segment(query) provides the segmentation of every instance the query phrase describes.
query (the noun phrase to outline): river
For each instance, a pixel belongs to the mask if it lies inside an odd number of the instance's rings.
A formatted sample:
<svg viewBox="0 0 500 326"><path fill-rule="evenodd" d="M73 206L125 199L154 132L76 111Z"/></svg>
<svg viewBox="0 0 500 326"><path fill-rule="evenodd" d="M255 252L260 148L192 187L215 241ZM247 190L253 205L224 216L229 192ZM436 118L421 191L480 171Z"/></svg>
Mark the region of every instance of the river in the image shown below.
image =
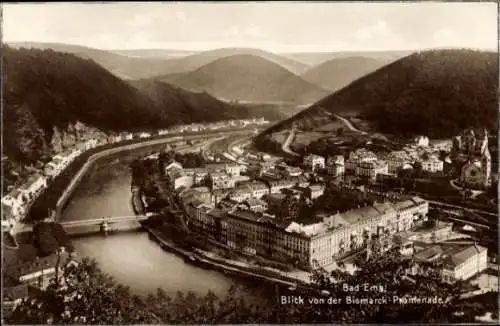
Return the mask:
<svg viewBox="0 0 500 326"><path fill-rule="evenodd" d="M144 295L155 293L158 288L162 288L170 295L175 295L177 291L192 291L200 295L205 295L209 289L219 296L224 296L232 285L237 286L241 294L250 299L261 301L269 297L268 286L258 286L250 281L226 276L218 271L203 269L187 263L180 257L164 250L155 242L151 240L145 231L129 231L106 236L97 235L74 238L73 242L79 255L94 258L104 272L116 279L119 283L129 286L134 293ZM62 212L61 219L66 221L95 218L106 216L129 216L134 214L130 205L130 194L131 174L127 163L119 161L115 158L107 158L92 167L75 190L71 199Z"/></svg>

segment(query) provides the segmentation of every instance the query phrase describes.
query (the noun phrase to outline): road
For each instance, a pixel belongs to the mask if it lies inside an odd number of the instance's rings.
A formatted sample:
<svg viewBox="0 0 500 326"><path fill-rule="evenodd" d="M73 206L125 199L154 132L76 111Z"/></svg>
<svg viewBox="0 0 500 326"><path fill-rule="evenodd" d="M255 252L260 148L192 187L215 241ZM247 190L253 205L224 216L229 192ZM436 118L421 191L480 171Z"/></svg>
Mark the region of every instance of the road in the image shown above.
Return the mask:
<svg viewBox="0 0 500 326"><path fill-rule="evenodd" d="M334 116L345 124L348 129L352 131L357 132L364 135L368 134L368 133L358 129L354 127L354 125L348 120L347 119L340 116L336 114L334 114ZM332 115L329 113L328 113L328 114Z"/></svg>
<svg viewBox="0 0 500 326"><path fill-rule="evenodd" d="M294 156L298 156L300 155L294 152L290 149L290 145L291 145L295 137L295 129L291 129L287 138L283 144L282 146L282 150L287 153Z"/></svg>

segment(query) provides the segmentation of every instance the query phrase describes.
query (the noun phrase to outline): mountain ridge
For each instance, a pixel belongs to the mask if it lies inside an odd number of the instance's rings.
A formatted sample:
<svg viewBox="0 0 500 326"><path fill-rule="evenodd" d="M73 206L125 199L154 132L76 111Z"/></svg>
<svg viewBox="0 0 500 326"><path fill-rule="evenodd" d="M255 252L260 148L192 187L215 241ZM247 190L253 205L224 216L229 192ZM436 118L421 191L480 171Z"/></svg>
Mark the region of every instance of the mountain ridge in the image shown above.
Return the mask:
<svg viewBox="0 0 500 326"><path fill-rule="evenodd" d="M218 100L207 94L199 94L179 89L166 83L156 82L148 87L137 87L118 78L92 60L80 58L76 55L51 50L29 49L16 50L9 47L3 47L4 71L4 106L3 110L4 154L21 161L35 161L48 151L54 127L64 131L69 125L79 122L106 131L130 131L163 128L177 123L206 122L252 116L249 109L242 106L236 107Z"/></svg>
<svg viewBox="0 0 500 326"><path fill-rule="evenodd" d="M365 75L378 69L391 62L391 60L385 59L377 59L368 57L354 56L353 57L337 58L329 60L313 67L300 76L305 80L329 90L335 91L347 85L357 79Z"/></svg>
<svg viewBox="0 0 500 326"><path fill-rule="evenodd" d="M218 59L189 73L178 75L171 74L164 77L166 81L185 89L196 91L205 91L219 98L230 100L257 101L278 101L294 103L309 103L329 94L326 90L308 82L279 65L259 56L244 54L240 54ZM163 80L161 76L157 80Z"/></svg>
<svg viewBox="0 0 500 326"><path fill-rule="evenodd" d="M402 58L358 79L347 86L322 99L294 116L275 125L262 133L271 133L289 128L293 125L299 126L303 123L325 115L325 110L330 114L343 113L356 114L360 117L373 123L381 132L410 135L425 134L431 137L449 137L468 127L475 126L484 126L492 130L498 130L497 118L498 96L498 58L497 53L464 49L460 49L420 51Z"/></svg>

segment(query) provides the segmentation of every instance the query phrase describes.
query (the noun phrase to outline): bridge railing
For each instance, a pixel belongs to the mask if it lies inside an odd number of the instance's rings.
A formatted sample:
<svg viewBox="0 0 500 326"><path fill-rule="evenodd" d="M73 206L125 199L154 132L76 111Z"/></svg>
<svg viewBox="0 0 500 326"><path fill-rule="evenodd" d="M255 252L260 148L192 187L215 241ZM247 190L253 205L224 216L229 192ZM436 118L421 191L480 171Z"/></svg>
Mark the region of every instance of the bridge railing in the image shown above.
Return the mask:
<svg viewBox="0 0 500 326"><path fill-rule="evenodd" d="M66 226L91 225L106 223L116 223L130 221L140 221L145 220L148 218L146 215L142 215L134 216L136 215L132 216L126 216L114 217L94 219L84 220L70 221L60 223L63 227Z"/></svg>

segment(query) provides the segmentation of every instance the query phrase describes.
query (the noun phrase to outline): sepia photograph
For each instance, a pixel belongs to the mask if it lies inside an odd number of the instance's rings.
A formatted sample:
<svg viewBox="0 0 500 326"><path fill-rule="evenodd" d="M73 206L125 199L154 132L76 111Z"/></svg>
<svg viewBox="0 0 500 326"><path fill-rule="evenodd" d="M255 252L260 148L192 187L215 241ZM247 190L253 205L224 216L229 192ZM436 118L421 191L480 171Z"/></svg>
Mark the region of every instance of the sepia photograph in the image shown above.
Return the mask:
<svg viewBox="0 0 500 326"><path fill-rule="evenodd" d="M1 323L7 325L347 324L499 324L499 84L499 2L487 2L254 1L166 2L2 2L1 7L1 248Z"/></svg>

